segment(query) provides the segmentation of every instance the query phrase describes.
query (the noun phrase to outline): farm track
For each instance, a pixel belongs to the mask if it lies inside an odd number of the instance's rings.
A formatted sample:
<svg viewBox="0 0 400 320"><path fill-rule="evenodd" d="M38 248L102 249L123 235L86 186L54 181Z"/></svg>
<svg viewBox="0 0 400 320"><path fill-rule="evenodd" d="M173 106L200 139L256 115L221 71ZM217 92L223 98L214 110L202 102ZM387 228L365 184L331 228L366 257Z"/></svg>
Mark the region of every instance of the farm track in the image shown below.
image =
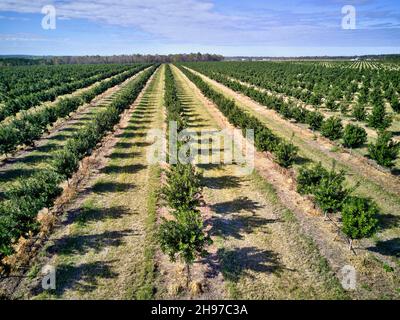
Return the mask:
<svg viewBox="0 0 400 320"><path fill-rule="evenodd" d="M209 290L202 293L201 298L280 299L302 299L335 298L344 297L335 277L328 269L321 270L321 258L315 248L298 229L298 225L290 218L291 214L276 197L272 187L256 174L243 174L242 166L238 164L224 165L213 165L201 164L201 157L199 167L204 170L204 178L205 186L204 195L209 211L208 216L214 243L210 250L211 256L203 262L205 270L205 286ZM205 129L219 130L226 127L225 123L221 122L215 112L215 107L210 105L200 91L174 66L173 71L176 77L179 95L190 116L190 129L198 132ZM202 138L200 149L211 148L207 139ZM221 149L212 151L222 154L228 146ZM223 283L225 290L221 291Z"/></svg>
<svg viewBox="0 0 400 320"><path fill-rule="evenodd" d="M333 151L334 144L328 140L322 137L315 138L314 134L309 130L284 119L275 112L259 104L248 97L237 93L225 86L191 69L190 70L194 73L200 76L215 89L229 98L234 98L239 106L261 120L275 133L280 136L292 141L296 145L300 148L299 155L305 159L309 159L317 163L321 162L325 167L330 168L333 160L335 160L337 169L344 169L348 174L348 183L352 186L359 182L360 186L356 189L356 194L366 197L371 197L378 203L382 210L382 225L384 226L378 236L380 241L388 241L399 236L400 232L400 178L391 174L380 171L369 164L366 159L345 152ZM366 242L368 246L372 244Z"/></svg>
<svg viewBox="0 0 400 320"><path fill-rule="evenodd" d="M28 177L36 171L41 169L46 168L53 152L57 151L76 131L90 121L95 114L106 107L120 91L131 81L141 76L147 69L145 69L124 81L120 84L109 89L97 97L90 103L84 105L68 119L62 119L55 124L48 135L37 141L35 147L31 150L20 151L18 155L4 163L0 168L0 192L10 183L18 178L24 177Z"/></svg>
<svg viewBox="0 0 400 320"><path fill-rule="evenodd" d="M153 262L151 258L152 238L154 223L150 211L155 215L154 202L154 193L159 184L158 165L146 165L147 149L153 144L145 140L148 130L162 125L163 117L161 110L163 103L163 68L160 68L152 77L136 101L124 115L120 123L120 127L113 135L99 160L103 164L92 177L86 187L65 212L62 223L47 243L37 263L38 265L51 264L57 268L57 289L51 293L39 291L40 279L29 280L20 286L17 295L35 299L125 299L150 298L153 292Z"/></svg>
<svg viewBox="0 0 400 320"><path fill-rule="evenodd" d="M342 275L340 269L346 265L350 265L355 267L358 273L358 277L359 284L356 291L351 294L351 298L360 299L383 298L398 298L398 294L397 290L400 284L400 279L398 267L395 262L391 261L390 257L386 257L389 253L380 247L373 245L371 247L371 241L359 243L356 248L358 254L356 255L349 251L347 243L343 238L338 236L338 229L334 223L329 223L314 210L311 202L297 194L293 186L291 178L284 174L275 163L265 155L258 152L256 154L256 168L258 173L269 183L273 186L281 202L294 213L297 220L301 227L296 232L301 234L303 233L308 236L316 243L323 257L327 259L331 267L338 276ZM205 104L211 112L214 119L220 119L221 126L232 127L218 110L213 103L205 99ZM387 272L384 267L382 262L374 256L376 255L381 259L386 260L394 267L393 272ZM229 94L229 89L224 88L216 91L225 92L226 96L233 97ZM224 87L214 83L213 88ZM388 242L396 241L396 237L394 240L388 240ZM209 84L214 82L207 80ZM199 95L200 91L196 90ZM236 97L236 101L240 100Z"/></svg>

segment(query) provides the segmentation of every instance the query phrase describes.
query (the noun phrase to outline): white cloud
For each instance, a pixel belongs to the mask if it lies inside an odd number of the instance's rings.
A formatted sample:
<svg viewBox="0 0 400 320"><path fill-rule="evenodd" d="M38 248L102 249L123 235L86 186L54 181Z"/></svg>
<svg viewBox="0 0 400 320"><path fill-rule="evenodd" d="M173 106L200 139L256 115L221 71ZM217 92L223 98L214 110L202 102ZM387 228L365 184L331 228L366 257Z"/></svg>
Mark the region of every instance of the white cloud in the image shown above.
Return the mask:
<svg viewBox="0 0 400 320"><path fill-rule="evenodd" d="M304 45L314 37L325 37L338 32L341 20L340 10L323 10L315 14L315 12L296 12L302 8L294 8L290 10L276 11L265 8L259 11L234 11L221 13L215 6L212 0L64 0L60 1L42 0L0 0L0 11L8 11L24 13L40 13L43 6L53 4L57 11L58 18L63 20L74 19L83 19L105 24L132 28L132 33L138 30L151 36L154 41L173 43L184 43L231 45L262 44L260 45L290 43L294 45L299 44ZM310 3L321 1L309 0Z"/></svg>

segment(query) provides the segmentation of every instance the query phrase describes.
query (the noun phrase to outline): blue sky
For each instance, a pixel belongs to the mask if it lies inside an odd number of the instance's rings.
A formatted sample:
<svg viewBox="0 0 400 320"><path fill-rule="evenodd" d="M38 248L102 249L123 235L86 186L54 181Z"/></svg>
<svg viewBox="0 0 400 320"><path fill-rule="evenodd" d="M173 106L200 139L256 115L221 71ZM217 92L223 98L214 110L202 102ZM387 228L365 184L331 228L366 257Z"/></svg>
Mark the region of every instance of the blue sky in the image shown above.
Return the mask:
<svg viewBox="0 0 400 320"><path fill-rule="evenodd" d="M139 53L160 54L192 52L206 52L217 53L229 56L238 55L283 56L316 55L344 55L390 53L400 53L400 0L394 0L238 0L172 0L168 1L156 0L0 0L0 54L67 55L103 55ZM42 25L42 8L47 5L53 5L56 10L57 17L55 30L43 30ZM352 5L356 10L356 30L347 30L342 28L342 8L346 5Z"/></svg>

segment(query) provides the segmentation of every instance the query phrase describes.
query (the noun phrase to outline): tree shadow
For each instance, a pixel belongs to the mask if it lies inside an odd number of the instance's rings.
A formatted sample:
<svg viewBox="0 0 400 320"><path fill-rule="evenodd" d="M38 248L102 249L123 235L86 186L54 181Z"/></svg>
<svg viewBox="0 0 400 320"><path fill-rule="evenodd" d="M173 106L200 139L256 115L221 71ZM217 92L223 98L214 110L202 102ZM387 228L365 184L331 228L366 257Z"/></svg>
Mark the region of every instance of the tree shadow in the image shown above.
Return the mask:
<svg viewBox="0 0 400 320"><path fill-rule="evenodd" d="M109 193L122 192L126 192L133 189L135 186L132 184L127 183L109 182L105 182L99 181L101 182L97 182L92 188L92 192L100 194Z"/></svg>
<svg viewBox="0 0 400 320"><path fill-rule="evenodd" d="M227 189L239 187L241 182L241 178L233 176L221 176L219 177L203 177L202 180L202 184L207 187L211 189Z"/></svg>
<svg viewBox="0 0 400 320"><path fill-rule="evenodd" d="M70 138L71 136L72 135L62 134L58 134L54 136L53 136L47 139L50 141L64 141Z"/></svg>
<svg viewBox="0 0 400 320"><path fill-rule="evenodd" d="M50 142L36 148L36 150L43 153L47 153L59 148L60 146L54 143L52 143ZM50 139L47 140L50 141Z"/></svg>
<svg viewBox="0 0 400 320"><path fill-rule="evenodd" d="M226 281L238 282L242 276L248 276L252 278L251 272L268 273L278 273L282 271L283 267L279 261L279 256L275 252L268 250L261 250L255 247L243 247L245 248L228 249L222 248L218 250L217 254L219 258L219 261L222 266L222 273Z"/></svg>
<svg viewBox="0 0 400 320"><path fill-rule="evenodd" d="M391 214L382 214L378 216L378 220L379 226L381 229L388 229L393 228L400 227L400 216Z"/></svg>
<svg viewBox="0 0 400 320"><path fill-rule="evenodd" d="M80 292L87 293L94 291L98 286L100 279L110 279L115 278L119 275L114 271L112 271L112 265L113 261L106 262L102 261L95 261L97 262L84 263L77 265L69 264L65 263L57 266L56 273L56 278L57 284L56 288L53 292L56 296L60 296L68 290L75 290ZM39 284L32 290L32 294L36 295L43 291L43 290Z"/></svg>
<svg viewBox="0 0 400 320"><path fill-rule="evenodd" d="M134 130L125 130L124 133L120 134L115 137L119 138L142 138L147 136L147 132L140 132L138 131L143 129L141 127L140 129ZM134 145L134 143L131 144Z"/></svg>
<svg viewBox="0 0 400 320"><path fill-rule="evenodd" d="M147 166L145 165L140 164L137 164L133 165L119 166L113 165L107 166L107 167L101 170L101 172L106 174L121 173L128 173L133 174L138 172L147 168Z"/></svg>
<svg viewBox="0 0 400 320"><path fill-rule="evenodd" d="M400 168L392 168L391 170L391 174L395 175L396 176L400 176Z"/></svg>
<svg viewBox="0 0 400 320"><path fill-rule="evenodd" d="M239 240L243 239L243 233L250 234L256 229L266 225L271 224L278 222L278 219L267 219L262 217L256 216L236 216L229 218L212 218L210 222L211 226L210 234L221 237L225 239L231 237Z"/></svg>
<svg viewBox="0 0 400 320"><path fill-rule="evenodd" d="M136 157L141 154L137 152L123 153L119 152L115 152L108 156L108 158L113 159L131 159Z"/></svg>
<svg viewBox="0 0 400 320"><path fill-rule="evenodd" d="M32 169L20 168L17 168L13 169L7 169L3 171L0 171L0 182L8 182L9 180L13 180L19 178L27 178L38 172L39 172L43 169L36 168Z"/></svg>
<svg viewBox="0 0 400 320"><path fill-rule="evenodd" d="M44 161L48 159L50 157L47 155L38 155L32 154L30 155L24 156L24 157L17 160L15 162L27 164L36 164L36 163Z"/></svg>
<svg viewBox="0 0 400 320"><path fill-rule="evenodd" d="M295 159L295 164L300 165L306 165L311 163L312 161L308 158L301 157L300 155L297 155Z"/></svg>
<svg viewBox="0 0 400 320"><path fill-rule="evenodd" d="M244 211L250 212L254 214L255 214L257 210L263 208L264 206L259 204L258 202L252 200L247 197L240 197L234 200L218 203L211 206L211 209L215 212L219 214L225 214L236 213Z"/></svg>
<svg viewBox="0 0 400 320"><path fill-rule="evenodd" d="M49 246L46 250L48 254L55 255L53 254L64 255L82 255L91 251L100 252L103 248L110 247L117 247L123 244L123 239L128 236L135 235L134 231L126 229L128 230L106 232L99 234L83 235L79 235L73 236L67 235L64 237L53 241L53 245Z"/></svg>
<svg viewBox="0 0 400 320"><path fill-rule="evenodd" d="M90 222L95 221L103 221L109 219L118 219L124 216L133 213L129 209L123 206L116 206L118 207L102 208L79 208L69 211L66 216L65 224L77 223L81 225L84 225Z"/></svg>
<svg viewBox="0 0 400 320"><path fill-rule="evenodd" d="M375 247L370 247L366 249L369 250L373 252L379 253L383 255L389 256L393 256L397 258L400 258L400 238L396 238L382 241L378 241Z"/></svg>

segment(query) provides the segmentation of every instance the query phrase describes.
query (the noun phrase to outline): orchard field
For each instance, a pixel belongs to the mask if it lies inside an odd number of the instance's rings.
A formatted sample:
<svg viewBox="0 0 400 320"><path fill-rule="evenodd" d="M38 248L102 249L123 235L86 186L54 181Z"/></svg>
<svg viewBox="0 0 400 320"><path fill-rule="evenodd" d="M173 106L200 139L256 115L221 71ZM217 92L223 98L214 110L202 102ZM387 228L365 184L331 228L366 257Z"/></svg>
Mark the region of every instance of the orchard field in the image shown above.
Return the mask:
<svg viewBox="0 0 400 320"><path fill-rule="evenodd" d="M118 64L0 67L0 297L18 299L400 299L400 64L365 60L357 61L192 62L168 64ZM49 288L42 286L47 270L55 271L56 286Z"/></svg>

